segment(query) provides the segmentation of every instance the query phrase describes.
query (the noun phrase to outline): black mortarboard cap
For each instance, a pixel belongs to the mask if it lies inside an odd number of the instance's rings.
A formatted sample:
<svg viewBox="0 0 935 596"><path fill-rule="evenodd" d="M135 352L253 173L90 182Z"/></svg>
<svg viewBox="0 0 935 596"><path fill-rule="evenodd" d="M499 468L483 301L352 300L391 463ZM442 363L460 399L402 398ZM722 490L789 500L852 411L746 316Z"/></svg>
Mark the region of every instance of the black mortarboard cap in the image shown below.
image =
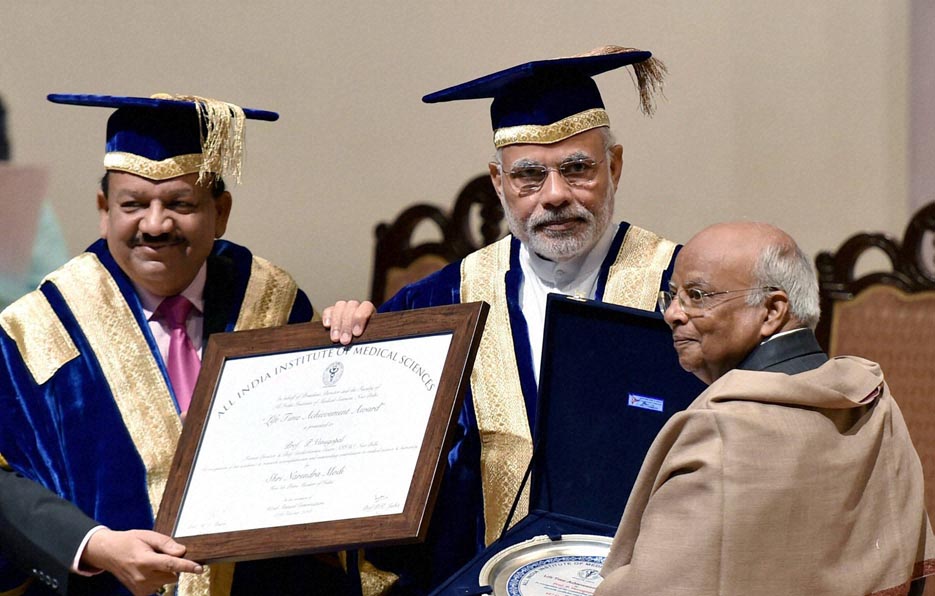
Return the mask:
<svg viewBox="0 0 935 596"><path fill-rule="evenodd" d="M149 98L141 97L63 94L49 94L48 100L57 103L97 107L116 108L108 119L104 163L108 170L124 171L154 180L161 180L197 172L202 175L208 172L239 180L243 151L245 119L276 121L279 115L274 112L239 107L233 104L195 96L174 96L159 94Z"/></svg>
<svg viewBox="0 0 935 596"><path fill-rule="evenodd" d="M630 65L635 72L643 111L650 115L654 108L653 95L661 89L666 67L647 51L617 46L604 46L586 54L576 56L529 62L426 95L422 101L429 103L468 99L492 98L491 115L495 146L500 147L517 143L553 143L592 128L610 125L603 102L593 77L607 71Z"/></svg>

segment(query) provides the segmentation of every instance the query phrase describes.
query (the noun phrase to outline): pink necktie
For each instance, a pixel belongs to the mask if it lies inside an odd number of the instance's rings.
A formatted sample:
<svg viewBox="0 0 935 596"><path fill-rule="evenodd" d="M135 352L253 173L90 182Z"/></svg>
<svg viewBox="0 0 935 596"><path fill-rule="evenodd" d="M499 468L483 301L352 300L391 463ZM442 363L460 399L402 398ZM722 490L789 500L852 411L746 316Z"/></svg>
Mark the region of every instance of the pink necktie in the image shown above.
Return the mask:
<svg viewBox="0 0 935 596"><path fill-rule="evenodd" d="M186 412L189 407L193 390L197 379L201 363L186 330L186 323L188 315L193 307L192 303L181 294L164 299L155 312L169 325L170 339L167 360L167 370L181 413Z"/></svg>

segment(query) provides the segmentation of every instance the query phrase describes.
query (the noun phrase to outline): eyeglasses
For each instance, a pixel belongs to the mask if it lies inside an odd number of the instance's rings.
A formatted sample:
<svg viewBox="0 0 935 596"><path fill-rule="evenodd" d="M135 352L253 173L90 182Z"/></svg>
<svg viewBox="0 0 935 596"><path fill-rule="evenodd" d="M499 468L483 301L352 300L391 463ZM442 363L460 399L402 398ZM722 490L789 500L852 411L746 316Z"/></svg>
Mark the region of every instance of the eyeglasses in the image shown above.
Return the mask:
<svg viewBox="0 0 935 596"><path fill-rule="evenodd" d="M598 167L604 160L596 161L592 159L586 158L566 161L555 167L533 164L519 166L507 171L503 171L502 164L498 164L498 168L506 175L514 191L520 194L531 194L539 191L547 179L550 172L554 171L558 172L569 186L576 187L588 187L594 184L597 177Z"/></svg>
<svg viewBox="0 0 935 596"><path fill-rule="evenodd" d="M677 299L680 307L685 313L699 312L708 308L712 305L709 299L716 296L742 292L763 291L779 291L781 288L773 286L763 286L759 287L713 292L705 292L697 288L680 289L675 293L663 290L659 292L658 299L658 306L661 312L664 314L673 301Z"/></svg>

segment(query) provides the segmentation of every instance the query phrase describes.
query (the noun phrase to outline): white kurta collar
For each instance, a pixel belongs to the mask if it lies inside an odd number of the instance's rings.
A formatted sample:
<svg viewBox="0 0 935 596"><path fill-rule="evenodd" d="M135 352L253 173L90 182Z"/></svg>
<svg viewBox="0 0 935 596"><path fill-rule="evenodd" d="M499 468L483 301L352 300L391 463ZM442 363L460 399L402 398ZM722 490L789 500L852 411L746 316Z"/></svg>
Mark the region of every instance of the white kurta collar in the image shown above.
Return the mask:
<svg viewBox="0 0 935 596"><path fill-rule="evenodd" d="M593 297L594 288L582 288L583 283L593 276L596 282L596 276L616 233L618 225L610 224L594 246L588 253L563 262L550 261L530 251L526 244L522 244L520 250L520 261L524 274L524 279L536 279L551 292L573 295L585 289L583 297Z"/></svg>
<svg viewBox="0 0 935 596"><path fill-rule="evenodd" d="M595 245L587 254L562 263L547 260L531 252L525 244L521 244L519 259L523 277L519 292L522 311L527 324L535 379L538 385L544 328L545 312L548 293L557 293L594 299L600 270L619 227L617 224L610 224Z"/></svg>

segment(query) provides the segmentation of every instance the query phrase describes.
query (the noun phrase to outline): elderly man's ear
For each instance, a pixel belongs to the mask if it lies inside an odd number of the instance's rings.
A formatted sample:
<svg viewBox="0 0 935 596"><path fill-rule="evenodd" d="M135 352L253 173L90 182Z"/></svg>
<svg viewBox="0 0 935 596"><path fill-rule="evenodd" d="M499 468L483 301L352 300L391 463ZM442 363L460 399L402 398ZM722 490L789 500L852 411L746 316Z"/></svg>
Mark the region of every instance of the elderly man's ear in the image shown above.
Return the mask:
<svg viewBox="0 0 935 596"><path fill-rule="evenodd" d="M769 292L764 304L765 311L763 320L761 324L761 337L765 339L775 334L785 330L792 317L789 307L789 300L787 294L781 290Z"/></svg>

